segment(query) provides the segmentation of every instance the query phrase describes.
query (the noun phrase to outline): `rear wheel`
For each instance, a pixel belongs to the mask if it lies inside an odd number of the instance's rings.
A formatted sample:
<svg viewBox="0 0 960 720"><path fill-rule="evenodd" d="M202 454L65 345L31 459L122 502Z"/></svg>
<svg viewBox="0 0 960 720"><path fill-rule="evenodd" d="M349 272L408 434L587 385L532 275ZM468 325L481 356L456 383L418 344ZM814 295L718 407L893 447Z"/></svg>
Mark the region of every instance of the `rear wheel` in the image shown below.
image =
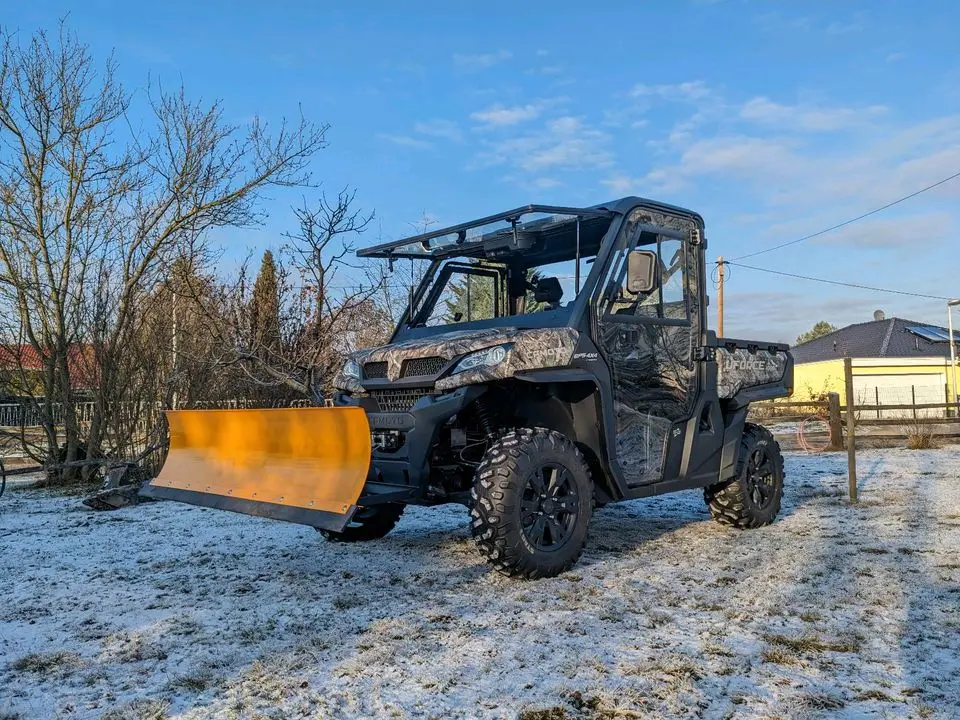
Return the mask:
<svg viewBox="0 0 960 720"><path fill-rule="evenodd" d="M747 422L742 436L737 467L737 474L733 479L707 487L703 492L713 520L742 529L756 528L772 523L779 512L783 490L784 474L784 464L779 445L768 429Z"/></svg>
<svg viewBox="0 0 960 720"><path fill-rule="evenodd" d="M350 523L340 532L316 528L327 540L335 542L360 542L378 539L387 535L395 526L403 513L405 506L401 504L391 503L358 508Z"/></svg>
<svg viewBox="0 0 960 720"><path fill-rule="evenodd" d="M578 560L585 544L593 503L593 484L585 458L573 442L560 433L542 428L510 431L489 448L477 470L471 495L471 532L480 550L497 569L506 575L533 578L554 576L570 568Z"/></svg>

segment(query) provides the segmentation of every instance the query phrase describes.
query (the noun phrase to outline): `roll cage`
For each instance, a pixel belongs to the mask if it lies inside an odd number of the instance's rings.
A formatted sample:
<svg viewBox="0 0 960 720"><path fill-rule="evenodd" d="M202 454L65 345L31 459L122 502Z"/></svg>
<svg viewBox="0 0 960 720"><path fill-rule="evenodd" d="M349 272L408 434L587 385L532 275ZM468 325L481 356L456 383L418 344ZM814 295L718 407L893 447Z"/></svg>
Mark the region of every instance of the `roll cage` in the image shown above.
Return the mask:
<svg viewBox="0 0 960 720"><path fill-rule="evenodd" d="M522 283L527 269L557 262L574 261L574 299L567 314L573 324L582 313L585 304L598 288L588 286L600 279L592 277L594 270L605 266L620 226L618 221L637 206L689 219L702 230L704 221L698 214L685 209L637 197L628 197L610 203L588 207L557 206L531 204L474 220L376 245L357 251L358 257L386 259L392 271L395 261L404 259L430 262L417 287L411 291L407 311L395 329L390 342L397 341L405 328L416 327L424 310L435 298L431 297L438 288L437 275L455 258L478 261L493 261L507 265L507 294L500 323L509 322L508 317L513 315L509 296L523 295ZM687 235L659 225L641 226L655 237L662 236L689 239ZM581 258L593 258L594 264L585 282L581 275Z"/></svg>

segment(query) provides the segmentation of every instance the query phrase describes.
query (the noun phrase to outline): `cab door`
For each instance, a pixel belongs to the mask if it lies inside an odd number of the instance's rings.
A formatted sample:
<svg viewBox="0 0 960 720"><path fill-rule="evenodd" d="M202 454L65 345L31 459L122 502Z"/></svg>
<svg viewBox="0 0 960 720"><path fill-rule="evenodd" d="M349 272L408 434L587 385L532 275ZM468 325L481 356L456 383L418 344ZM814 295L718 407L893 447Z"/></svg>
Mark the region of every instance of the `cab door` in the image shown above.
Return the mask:
<svg viewBox="0 0 960 720"><path fill-rule="evenodd" d="M668 444L671 440L682 441L683 427L679 424L691 417L697 397L697 377L693 353L700 330L691 309L696 308L697 264L694 252L686 240L654 232L642 222L647 218L635 209L624 222L596 304L597 344L610 370L615 428L615 460L628 486L639 486L663 480ZM632 294L627 287L628 253L637 249L655 252L657 260L652 291ZM679 231L665 231L673 235L683 236Z"/></svg>

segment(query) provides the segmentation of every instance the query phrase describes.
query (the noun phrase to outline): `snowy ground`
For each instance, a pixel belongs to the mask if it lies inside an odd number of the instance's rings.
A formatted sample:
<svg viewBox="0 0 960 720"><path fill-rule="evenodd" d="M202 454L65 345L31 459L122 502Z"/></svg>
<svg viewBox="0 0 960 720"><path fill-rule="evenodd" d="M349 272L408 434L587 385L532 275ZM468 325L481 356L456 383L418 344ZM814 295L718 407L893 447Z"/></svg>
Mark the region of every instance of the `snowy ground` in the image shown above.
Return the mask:
<svg viewBox="0 0 960 720"><path fill-rule="evenodd" d="M733 717L958 717L960 705L960 447L931 451L875 450L860 454L862 504L850 508L844 499L846 455L789 455L785 510L776 524L751 533L728 529L709 521L698 491L605 507L596 514L586 555L575 569L558 578L536 582L515 582L490 571L475 552L462 508L410 509L395 532L380 542L348 547L329 544L308 528L168 503L153 503L105 514L87 510L77 499L18 489L0 501L0 718L494 717L540 719L670 716Z"/></svg>

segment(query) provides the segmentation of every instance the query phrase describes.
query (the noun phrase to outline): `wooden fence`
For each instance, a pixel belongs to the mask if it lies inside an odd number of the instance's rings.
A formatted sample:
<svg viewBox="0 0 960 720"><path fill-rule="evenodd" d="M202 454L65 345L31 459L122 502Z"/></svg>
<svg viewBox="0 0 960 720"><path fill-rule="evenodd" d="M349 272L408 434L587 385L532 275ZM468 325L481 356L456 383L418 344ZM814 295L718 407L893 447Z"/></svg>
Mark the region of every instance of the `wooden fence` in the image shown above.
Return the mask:
<svg viewBox="0 0 960 720"><path fill-rule="evenodd" d="M829 393L826 399L806 401L765 401L751 405L750 418L767 426L786 449L802 449L810 451L847 450L849 495L852 502L856 502L858 497L856 454L857 447L903 445L911 447L930 447L933 440L960 438L960 402L882 404L878 392L873 403L857 403L853 390L852 360L845 358L845 397L841 400L839 393ZM911 397L915 400L917 395L911 391Z"/></svg>
<svg viewBox="0 0 960 720"><path fill-rule="evenodd" d="M791 402L767 401L751 404L750 419L768 426L788 448L793 445L800 449L815 450L839 450L846 446L844 438L847 428L847 404L841 402L839 394L830 393L827 400ZM857 433L866 445L888 445L907 440L913 435L926 434L940 438L960 438L960 409L956 403L934 403L877 405L871 404L853 404L853 419ZM905 411L907 415L900 417L883 417L885 411ZM926 415L922 412L931 410L945 411L944 416Z"/></svg>

